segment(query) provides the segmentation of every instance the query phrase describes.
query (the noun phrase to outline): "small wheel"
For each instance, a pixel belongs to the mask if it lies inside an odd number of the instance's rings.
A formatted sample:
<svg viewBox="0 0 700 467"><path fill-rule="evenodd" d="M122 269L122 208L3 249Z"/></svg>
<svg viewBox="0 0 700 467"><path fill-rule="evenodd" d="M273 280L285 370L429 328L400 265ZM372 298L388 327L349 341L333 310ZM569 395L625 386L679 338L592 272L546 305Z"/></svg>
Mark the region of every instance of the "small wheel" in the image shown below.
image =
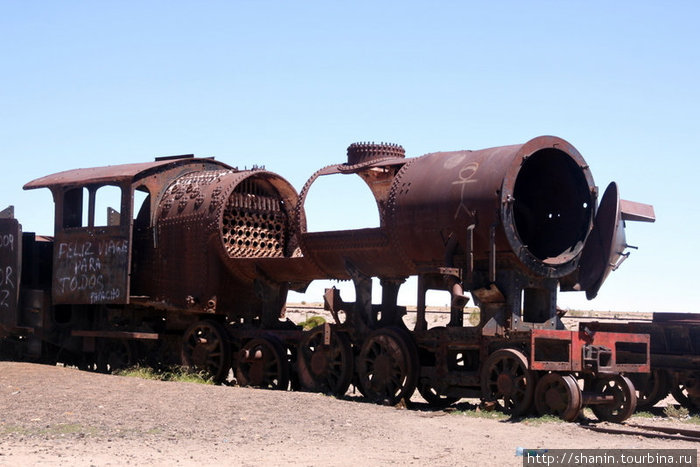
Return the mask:
<svg viewBox="0 0 700 467"><path fill-rule="evenodd" d="M664 369L654 369L651 373L645 374L635 373L628 376L633 383L637 391L637 409L650 408L663 399L669 394L670 386L669 375Z"/></svg>
<svg viewBox="0 0 700 467"><path fill-rule="evenodd" d="M103 341L98 350L95 367L98 372L110 374L118 370L126 368L133 364L133 351L129 341L125 339L108 339Z"/></svg>
<svg viewBox="0 0 700 467"><path fill-rule="evenodd" d="M267 389L282 390L287 390L290 382L289 368L286 351L277 338L269 337L252 339L245 344L238 353L235 375L239 386L248 386Z"/></svg>
<svg viewBox="0 0 700 467"><path fill-rule="evenodd" d="M372 401L389 405L395 405L402 399L408 401L415 390L419 366L417 349L407 332L393 326L375 330L367 337L362 345L357 361L358 382L361 387L361 392Z"/></svg>
<svg viewBox="0 0 700 467"><path fill-rule="evenodd" d="M535 384L535 374L528 369L527 358L519 351L512 349L500 349L491 354L484 363L481 374L482 399L489 401L497 401L502 404L504 412L513 416L522 416L529 410L532 403Z"/></svg>
<svg viewBox="0 0 700 467"><path fill-rule="evenodd" d="M445 408L457 402L461 398L442 395L426 381L419 383L417 388L420 394L430 406L437 408Z"/></svg>
<svg viewBox="0 0 700 467"><path fill-rule="evenodd" d="M673 383L671 387L671 393L677 402L690 411L695 412L700 411L700 397L697 395L700 390L700 379L698 373L690 373L688 374L676 374L673 379Z"/></svg>
<svg viewBox="0 0 700 467"><path fill-rule="evenodd" d="M534 399L537 410L540 415L555 415L566 421L574 421L582 409L582 394L575 378L570 375L563 375L556 373L548 373L539 379L535 389Z"/></svg>
<svg viewBox="0 0 700 467"><path fill-rule="evenodd" d="M595 404L591 405L592 411L599 420L620 423L630 417L635 411L637 402L637 398L635 389L630 379L622 375L617 375L610 378L601 378L594 381L593 387L595 392L604 395L609 395L613 396L613 402L605 404Z"/></svg>
<svg viewBox="0 0 700 467"><path fill-rule="evenodd" d="M231 364L231 354L230 345L225 328L218 322L211 320L204 320L195 323L188 328L183 337L181 356L183 366L199 371L205 371L217 385L223 382L228 375Z"/></svg>
<svg viewBox="0 0 700 467"><path fill-rule="evenodd" d="M304 390L332 394L339 397L345 395L351 381L353 373L353 357L352 348L346 336L333 331L330 336L330 345L324 345L324 333L323 328L318 328L309 332L299 345L297 360L299 383Z"/></svg>

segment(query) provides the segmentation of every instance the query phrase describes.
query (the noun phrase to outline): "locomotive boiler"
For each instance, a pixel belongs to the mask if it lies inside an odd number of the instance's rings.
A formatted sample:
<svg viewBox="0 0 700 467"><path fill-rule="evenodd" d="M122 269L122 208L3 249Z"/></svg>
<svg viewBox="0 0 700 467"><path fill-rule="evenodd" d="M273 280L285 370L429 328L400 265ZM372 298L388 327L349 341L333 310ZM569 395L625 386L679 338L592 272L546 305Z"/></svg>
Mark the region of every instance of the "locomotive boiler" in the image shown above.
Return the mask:
<svg viewBox="0 0 700 467"><path fill-rule="evenodd" d="M352 382L370 400L392 404L411 397L415 389L432 405L447 405L463 397L478 397L519 417L533 410L572 420L588 405L600 419L624 421L636 406L635 388L625 374L649 372L649 335L565 329L556 305L558 291L583 291L592 299L611 270L625 260L624 222L631 220L654 221L652 206L620 200L616 184L611 184L600 199L587 163L573 146L558 137L542 136L523 144L475 151L438 152L409 159L398 145L358 143L349 146L346 161L320 169L298 193L283 177L263 169L240 170L215 160L183 156L159 158L155 162L66 171L29 182L24 189L50 188L55 202L55 232L52 238L21 233L21 227L10 213L0 221L1 234L13 239L14 248L0 250L1 264L17 278L8 292L0 326L6 344L16 355L107 371L142 360L154 364L179 362L209 372L218 383L232 376L237 384L278 389L298 388L343 395ZM375 196L380 227L364 229L307 232L304 206L310 188L320 176L360 176ZM327 289L324 300L335 321L307 332L283 317L288 290L302 291L315 279L353 280L356 301L344 302L336 289ZM429 289L447 290L452 298L449 325L430 328L426 320L425 294ZM410 329L403 320L406 309L396 303L400 285L412 275L418 278L417 321ZM117 192L119 203L101 223L95 209L105 186ZM481 312L478 326L465 325L463 315L470 293ZM380 279L382 302L372 303L372 278Z"/></svg>

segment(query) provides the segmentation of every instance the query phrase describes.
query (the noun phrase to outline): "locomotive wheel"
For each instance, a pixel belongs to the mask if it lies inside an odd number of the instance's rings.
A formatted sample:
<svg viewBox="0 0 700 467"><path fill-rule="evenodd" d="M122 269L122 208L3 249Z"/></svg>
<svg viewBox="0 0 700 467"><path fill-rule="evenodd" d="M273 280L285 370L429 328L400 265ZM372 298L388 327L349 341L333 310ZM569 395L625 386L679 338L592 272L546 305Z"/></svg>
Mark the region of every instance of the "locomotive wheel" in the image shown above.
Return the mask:
<svg viewBox="0 0 700 467"><path fill-rule="evenodd" d="M183 366L198 371L206 372L217 385L223 382L228 375L231 363L231 351L225 328L218 322L211 320L204 320L195 323L188 328L183 337L181 356Z"/></svg>
<svg viewBox="0 0 700 467"><path fill-rule="evenodd" d="M330 345L324 345L324 334L323 327L310 331L299 345L297 360L298 377L302 389L313 392L320 392L340 397L345 394L350 384L353 373L353 355L351 346L346 336L332 331L330 338Z"/></svg>
<svg viewBox="0 0 700 467"><path fill-rule="evenodd" d="M650 374L633 374L629 376L633 383L637 391L637 409L650 408L663 399L669 394L670 386L669 375L664 369L654 369Z"/></svg>
<svg viewBox="0 0 700 467"><path fill-rule="evenodd" d="M459 400L459 397L446 396L439 394L428 382L422 382L424 383L419 383L417 388L420 394L428 403L431 407L440 408L444 408L449 406L453 404Z"/></svg>
<svg viewBox="0 0 700 467"><path fill-rule="evenodd" d="M696 412L700 410L700 397L693 395L698 392L698 386L700 383L696 374L692 374L688 375L676 375L673 379L674 381L671 388L671 393L675 400L690 411Z"/></svg>
<svg viewBox="0 0 700 467"><path fill-rule="evenodd" d="M527 358L519 351L512 349L500 349L491 354L484 363L481 375L482 398L488 401L498 401L502 405L504 412L513 416L519 416L525 414L530 408L532 403L535 384L535 374L528 369Z"/></svg>
<svg viewBox="0 0 700 467"><path fill-rule="evenodd" d="M109 339L102 342L98 350L95 367L97 372L110 374L118 370L126 368L133 364L133 351L129 341L125 339Z"/></svg>
<svg viewBox="0 0 700 467"><path fill-rule="evenodd" d="M550 373L540 378L535 388L534 400L537 410L540 415L555 415L566 421L574 421L582 409L582 394L575 378L570 375L563 375L556 373Z"/></svg>
<svg viewBox="0 0 700 467"><path fill-rule="evenodd" d="M357 362L358 381L363 394L372 401L388 405L396 405L402 399L408 401L416 388L419 364L417 350L408 333L396 327L386 327L374 331L366 339L362 345Z"/></svg>
<svg viewBox="0 0 700 467"><path fill-rule="evenodd" d="M251 339L242 347L238 354L235 376L239 386L248 386L267 389L282 390L287 390L290 380L289 368L286 350L276 338L272 337Z"/></svg>
<svg viewBox="0 0 700 467"><path fill-rule="evenodd" d="M613 396L614 401L607 404L597 404L591 405L592 411L599 420L620 423L630 417L634 412L636 408L637 398L635 389L629 378L621 375L617 375L610 378L601 378L594 381L594 392Z"/></svg>

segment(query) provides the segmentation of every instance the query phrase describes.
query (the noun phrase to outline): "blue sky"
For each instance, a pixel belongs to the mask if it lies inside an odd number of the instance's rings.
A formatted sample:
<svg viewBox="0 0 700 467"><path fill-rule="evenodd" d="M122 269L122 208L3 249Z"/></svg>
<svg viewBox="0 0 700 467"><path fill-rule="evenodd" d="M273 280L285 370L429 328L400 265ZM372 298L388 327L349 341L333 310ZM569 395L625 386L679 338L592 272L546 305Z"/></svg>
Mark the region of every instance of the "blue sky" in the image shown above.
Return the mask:
<svg viewBox="0 0 700 467"><path fill-rule="evenodd" d="M52 234L52 203L49 191L22 192L24 182L65 169L152 160L153 156L189 153L211 156L240 167L262 164L285 177L298 189L318 167L345 160L345 147L356 141L387 141L403 145L410 157L441 150L476 149L524 142L537 135L552 134L568 139L585 157L601 190L613 179L619 183L623 198L654 204L658 220L655 224L628 224L628 243L641 247L604 285L597 299L589 303L579 294L561 294L560 305L576 308L654 311L695 311L700 295L695 279L700 211L695 194L700 168L700 27L700 3L635 1L427 2L244 1L212 2L27 2L0 0L0 139L3 169L0 199L4 205L13 204L25 230ZM346 218L364 220L358 211L327 194L309 203L309 221L336 223ZM345 200L356 188L333 184L337 199Z"/></svg>

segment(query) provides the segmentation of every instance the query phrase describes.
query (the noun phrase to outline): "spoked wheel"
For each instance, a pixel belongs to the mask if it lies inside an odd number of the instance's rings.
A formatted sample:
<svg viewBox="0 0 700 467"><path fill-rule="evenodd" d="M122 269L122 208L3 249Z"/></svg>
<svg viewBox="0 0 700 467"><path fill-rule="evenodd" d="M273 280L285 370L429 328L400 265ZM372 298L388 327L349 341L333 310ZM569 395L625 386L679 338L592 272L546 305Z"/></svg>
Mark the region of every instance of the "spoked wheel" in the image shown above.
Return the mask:
<svg viewBox="0 0 700 467"><path fill-rule="evenodd" d="M127 339L109 339L102 342L98 350L97 357L95 365L96 371L103 373L112 373L118 370L126 368L134 363L132 347Z"/></svg>
<svg viewBox="0 0 700 467"><path fill-rule="evenodd" d="M662 369L654 369L650 374L633 374L629 376L637 392L637 409L650 408L663 399L669 394L670 386L670 379L668 373Z"/></svg>
<svg viewBox="0 0 700 467"><path fill-rule="evenodd" d="M442 395L426 381L420 381L417 388L420 394L430 406L437 408L444 408L456 403L459 399L458 397L454 397Z"/></svg>
<svg viewBox="0 0 700 467"><path fill-rule="evenodd" d="M310 331L299 345L297 360L299 383L304 390L332 394L339 397L345 394L350 384L353 373L353 355L351 346L346 336L335 332L331 332L329 345L325 345L323 327Z"/></svg>
<svg viewBox="0 0 700 467"><path fill-rule="evenodd" d="M235 376L239 385L278 390L287 390L290 381L289 368L286 351L282 344L275 338L271 336L251 340L242 347L238 354Z"/></svg>
<svg viewBox="0 0 700 467"><path fill-rule="evenodd" d="M181 356L183 366L198 371L206 372L216 384L222 383L228 375L231 364L231 351L225 328L218 322L210 320L203 320L190 326L185 333L183 338Z"/></svg>
<svg viewBox="0 0 700 467"><path fill-rule="evenodd" d="M636 409L637 399L635 388L629 378L621 375L617 375L610 378L603 378L595 380L593 387L595 392L607 396L613 396L613 401L605 404L595 404L591 406L592 411L599 420L619 423L630 417Z"/></svg>
<svg viewBox="0 0 700 467"><path fill-rule="evenodd" d="M395 405L402 399L409 400L415 389L418 373L418 355L416 347L409 334L396 327L387 327L376 330L367 337L362 346L357 361L358 383L362 387L361 392L370 400L388 405Z"/></svg>
<svg viewBox="0 0 700 467"><path fill-rule="evenodd" d="M700 411L700 396L696 395L700 392L700 380L698 373L691 373L693 374L677 375L673 378L673 383L671 387L671 393L677 402L689 410L695 412Z"/></svg>
<svg viewBox="0 0 700 467"><path fill-rule="evenodd" d="M535 389L534 399L537 410L540 415L555 415L566 421L570 421L575 420L582 408L582 394L575 378L570 375L563 375L556 373L549 373L540 378Z"/></svg>
<svg viewBox="0 0 700 467"><path fill-rule="evenodd" d="M502 405L504 412L513 416L519 416L524 414L531 408L535 384L535 374L528 369L527 358L519 351L512 349L501 349L496 351L488 357L483 366L481 376L482 397L488 401L497 401Z"/></svg>

